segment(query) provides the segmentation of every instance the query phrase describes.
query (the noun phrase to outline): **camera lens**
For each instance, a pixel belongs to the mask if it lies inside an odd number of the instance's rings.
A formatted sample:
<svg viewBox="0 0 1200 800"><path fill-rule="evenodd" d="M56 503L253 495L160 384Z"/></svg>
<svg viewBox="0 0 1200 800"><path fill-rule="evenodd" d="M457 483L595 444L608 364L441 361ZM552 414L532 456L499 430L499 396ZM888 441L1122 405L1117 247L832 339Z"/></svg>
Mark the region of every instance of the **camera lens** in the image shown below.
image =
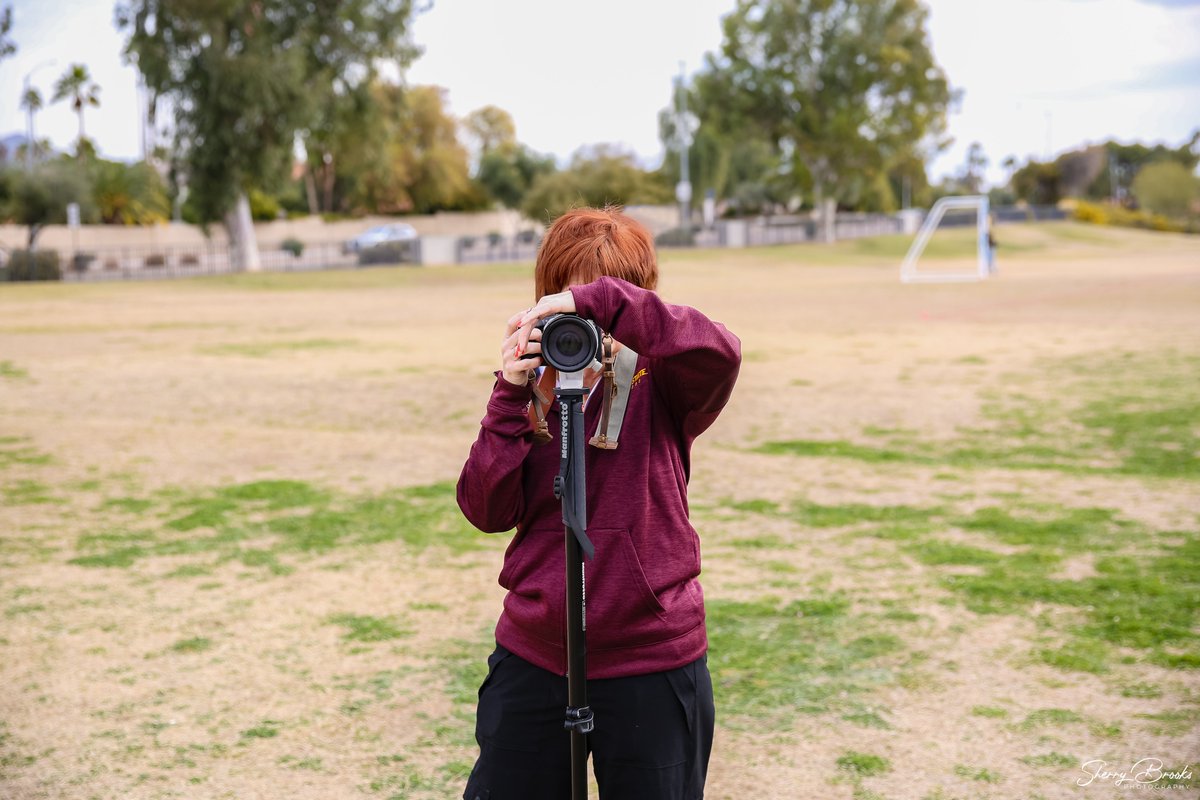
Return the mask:
<svg viewBox="0 0 1200 800"><path fill-rule="evenodd" d="M542 354L547 364L556 368L559 372L566 373L581 371L599 356L600 336L593 322L581 318L573 314L556 314L544 320L542 343Z"/></svg>
<svg viewBox="0 0 1200 800"><path fill-rule="evenodd" d="M557 340L557 350L564 356L570 358L578 355L583 348L584 344L582 339L575 330L564 330Z"/></svg>

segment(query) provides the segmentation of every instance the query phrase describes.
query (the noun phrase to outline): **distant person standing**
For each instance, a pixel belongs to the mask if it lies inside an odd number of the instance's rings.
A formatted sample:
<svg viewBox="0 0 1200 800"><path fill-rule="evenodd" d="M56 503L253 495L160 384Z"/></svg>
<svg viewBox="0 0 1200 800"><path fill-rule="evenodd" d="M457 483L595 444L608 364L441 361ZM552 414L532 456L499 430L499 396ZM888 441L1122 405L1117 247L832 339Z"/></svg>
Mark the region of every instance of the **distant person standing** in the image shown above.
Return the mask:
<svg viewBox="0 0 1200 800"><path fill-rule="evenodd" d="M995 263L995 253L998 245L993 233L995 219L993 213L988 214L986 233L986 262L989 275L996 274L997 270Z"/></svg>

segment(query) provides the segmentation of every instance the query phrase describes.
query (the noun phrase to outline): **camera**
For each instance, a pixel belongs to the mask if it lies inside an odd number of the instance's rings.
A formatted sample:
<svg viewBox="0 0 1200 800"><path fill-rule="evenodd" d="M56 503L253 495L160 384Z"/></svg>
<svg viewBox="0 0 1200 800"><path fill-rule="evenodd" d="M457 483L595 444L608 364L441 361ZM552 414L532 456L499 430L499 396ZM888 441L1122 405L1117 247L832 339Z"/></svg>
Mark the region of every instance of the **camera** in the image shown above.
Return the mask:
<svg viewBox="0 0 1200 800"><path fill-rule="evenodd" d="M540 320L533 326L542 330L541 347L541 356L546 364L553 367L560 373L571 373L583 371L595 360L599 360L601 356L601 332L594 322L574 314L557 313ZM527 359L540 355L527 353L520 358Z"/></svg>

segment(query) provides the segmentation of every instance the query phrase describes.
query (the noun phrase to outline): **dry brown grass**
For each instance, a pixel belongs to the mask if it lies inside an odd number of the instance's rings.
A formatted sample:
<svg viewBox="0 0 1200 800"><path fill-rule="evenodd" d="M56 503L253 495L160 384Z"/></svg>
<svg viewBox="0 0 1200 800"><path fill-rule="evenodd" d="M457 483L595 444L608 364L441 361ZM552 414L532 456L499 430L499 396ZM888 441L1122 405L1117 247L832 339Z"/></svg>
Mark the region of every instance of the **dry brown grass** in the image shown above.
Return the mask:
<svg viewBox="0 0 1200 800"><path fill-rule="evenodd" d="M530 267L447 267L120 285L4 286L0 293L0 434L16 457L0 463L0 487L8 491L0 530L0 798L323 798L456 796L474 753L448 670L477 675L503 592L495 583L503 540L472 551L391 541L294 554L282 575L207 553L147 556L124 568L73 565L83 536L169 519L168 490L190 498L208 489L270 479L302 481L344 498L456 480L482 415L503 320L531 301ZM787 439L865 441L864 429L904 429L921 442L949 441L985 419L983 404L1017 377L1046 392L1038 372L1047 361L1119 351L1200 353L1200 241L1068 226L1000 229L1002 275L979 285L901 286L893 254L841 247L663 255L662 296L703 310L741 336L745 361L732 404L695 447L690 491L705 549L705 597L746 601L848 592L864 614L894 600L917 617L901 630L908 651L921 654L872 696L892 727L864 727L828 714L800 715L790 728L719 725L708 797L1077 798L1078 761L1102 757L1123 765L1148 755L1195 767L1200 751L1195 729L1155 731L1136 714L1196 708L1197 673L1131 662L1103 675L1058 670L1029 656L1062 631L1039 624L1039 612L981 616L965 609L936 584L937 569L904 555L895 543L758 515L718 513L726 500L806 498L818 504L948 504L964 515L1001 497L1068 507L1103 506L1156 531L1196 529L1196 482L1110 474L785 457L751 451L761 442ZM401 638L356 644L327 619L337 612L397 618L407 630ZM852 780L835 762L849 750L884 755L892 771ZM1075 709L1084 722L1019 726L1038 709ZM117 497L152 498L155 506L125 516L102 504ZM1054 751L1075 760L1069 765L1036 767L1020 760ZM771 532L783 546L745 549L733 540ZM1091 562L1081 555L1064 566L1067 579L1094 574ZM1121 688L1143 682L1161 687L1157 697L1122 697ZM978 535L952 530L944 539L977 544ZM1111 784L1090 787L1092 797L1117 796ZM983 767L1003 777L997 783L971 776Z"/></svg>

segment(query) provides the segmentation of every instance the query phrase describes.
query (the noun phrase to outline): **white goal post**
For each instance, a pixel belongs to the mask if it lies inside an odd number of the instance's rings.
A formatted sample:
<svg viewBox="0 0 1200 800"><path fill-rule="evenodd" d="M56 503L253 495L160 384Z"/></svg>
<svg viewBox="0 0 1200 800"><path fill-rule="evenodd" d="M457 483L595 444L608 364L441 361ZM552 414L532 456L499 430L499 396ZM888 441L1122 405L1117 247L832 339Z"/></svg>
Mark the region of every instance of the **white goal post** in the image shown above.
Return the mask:
<svg viewBox="0 0 1200 800"><path fill-rule="evenodd" d="M936 201L926 218L901 265L900 278L902 283L974 281L986 279L990 273L990 258L988 236L989 201L987 195L945 197ZM947 210L972 209L976 209L977 268L971 272L940 271L918 271L917 262Z"/></svg>

